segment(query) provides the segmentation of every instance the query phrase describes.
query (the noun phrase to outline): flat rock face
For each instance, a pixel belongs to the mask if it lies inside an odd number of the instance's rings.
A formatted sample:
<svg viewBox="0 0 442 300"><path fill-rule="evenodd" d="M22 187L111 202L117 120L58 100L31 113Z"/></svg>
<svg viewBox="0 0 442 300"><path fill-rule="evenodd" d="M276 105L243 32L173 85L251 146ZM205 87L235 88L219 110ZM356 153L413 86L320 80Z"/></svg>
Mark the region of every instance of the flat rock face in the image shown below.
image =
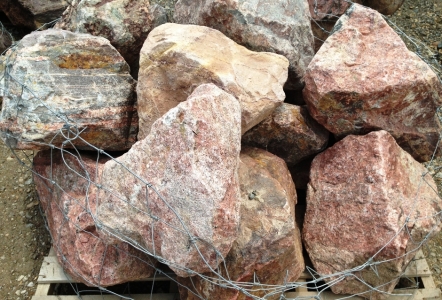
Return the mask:
<svg viewBox="0 0 442 300"><path fill-rule="evenodd" d="M45 212L58 260L65 270L73 279L91 286L93 285L108 286L131 281L146 279L155 272L156 261L124 242L119 242L113 245L106 244L99 236L93 217L96 213L97 195L97 189L94 184L90 184L84 177L89 177L92 182L98 182L101 177L104 164L108 159L102 158L98 159L92 155L83 152L80 161L77 157L70 153L46 150L38 152L33 162L34 168L34 179L37 191ZM51 183L52 179L56 184Z"/></svg>
<svg viewBox="0 0 442 300"><path fill-rule="evenodd" d="M138 135L139 141L149 134L152 123L173 107L187 98L198 85L205 83L213 83L234 96L240 101L242 112L242 132L246 131L267 117L284 99L283 85L287 79L288 65L287 59L282 56L272 53L259 53L250 51L234 42L218 31L207 27L192 25L184 25L168 23L155 28L149 35L143 46L140 56L140 69L137 88L138 102L138 110L140 118L140 130Z"/></svg>
<svg viewBox="0 0 442 300"><path fill-rule="evenodd" d="M61 0L18 0L19 3L34 16L34 22L37 28L41 26L46 23L54 21L62 15L63 11L67 8L71 1Z"/></svg>
<svg viewBox="0 0 442 300"><path fill-rule="evenodd" d="M126 150L135 142L138 118L134 107L135 97L135 82L129 74L129 67L121 56L106 39L85 34L77 34L62 30L49 30L32 33L24 37L17 47L5 61L5 66L9 73L5 75L3 86L5 90L0 121L0 134L2 139L14 149L48 149L48 142L59 147L68 137L70 141L64 147L90 148L77 135L81 131L80 137L97 147L109 150Z"/></svg>
<svg viewBox="0 0 442 300"><path fill-rule="evenodd" d="M187 101L172 109L154 123L150 134L144 139L138 142L125 154L118 159L125 167L113 161L106 163L103 173L102 185L107 185L110 190L103 190L99 197L100 203L97 218L108 231L120 238L128 239L160 257L180 276L186 277L193 274L186 271L206 272L220 264L219 254L225 258L237 236L239 217L239 189L237 173L239 161L241 127L240 128L241 115L239 101L211 83L197 87ZM151 184L154 188L147 188L147 183Z"/></svg>
<svg viewBox="0 0 442 300"><path fill-rule="evenodd" d="M273 114L244 134L242 141L243 145L253 146L265 149L283 159L287 164L292 165L296 164L301 161L316 154L324 149L327 145L329 136L329 132L314 120L309 114L305 106L300 106L284 103L273 112Z"/></svg>
<svg viewBox="0 0 442 300"><path fill-rule="evenodd" d="M304 269L304 261L302 253L302 244L299 230L295 222L294 207L297 201L295 186L286 165L283 160L268 152L257 148L246 148L241 151L241 162L239 168L239 179L241 190L241 202L239 234L225 260L225 265L218 266L219 275L213 273L204 275L216 278L220 275L233 281L252 283L256 280L265 285L283 285L285 281L290 282L296 281ZM181 299L201 299L194 295L199 294L204 299L249 299L247 295L232 288L222 288L207 281L198 276L179 280L187 287L197 287L191 292L184 287L180 288ZM246 290L256 297L265 297L265 299L279 299L280 294L266 295L273 291L264 289L260 286L251 286ZM220 279L219 284L229 284Z"/></svg>
<svg viewBox="0 0 442 300"><path fill-rule="evenodd" d="M371 290L355 276L382 291L392 292L401 274L426 236L440 231L440 221L438 215L442 208L442 202L438 195L435 183L424 167L399 147L391 135L385 131L376 131L363 136L349 136L317 156L312 163L307 194L307 207L303 230L304 245L318 273L325 275L348 270L363 265L373 256L373 262L382 262L372 267L368 266L352 273L355 277L349 276L331 287L333 292L341 294L354 294L367 292L361 296L371 299L383 299L385 295ZM406 224L407 217L411 218Z"/></svg>
<svg viewBox="0 0 442 300"><path fill-rule="evenodd" d="M416 55L408 50L402 40L387 24L379 13L374 10L355 4L337 22L334 32L322 46L309 66L305 78L306 86L303 92L310 114L321 124L331 132L340 137L350 134L363 134L374 130L383 129L391 133L402 147L420 162L429 160L436 147L441 127L435 115L436 108L441 105L442 86L434 72Z"/></svg>
<svg viewBox="0 0 442 300"><path fill-rule="evenodd" d="M301 0L272 1L248 0L233 0L229 1L219 0L179 0L175 6L174 21L178 23L202 25L217 29L236 42L254 51L260 51L273 52L284 56L290 61L289 76L285 88L292 89L302 89L305 71L314 54L313 49L313 36L310 26L308 5L307 1Z"/></svg>
<svg viewBox="0 0 442 300"><path fill-rule="evenodd" d="M138 68L139 52L149 32L155 27L166 22L167 18L164 9L158 5L150 5L149 0L74 0L71 6L65 11L61 20L56 24L55 28L63 29L75 32L86 33L96 36L100 36L109 40L114 47L118 50L133 69Z"/></svg>

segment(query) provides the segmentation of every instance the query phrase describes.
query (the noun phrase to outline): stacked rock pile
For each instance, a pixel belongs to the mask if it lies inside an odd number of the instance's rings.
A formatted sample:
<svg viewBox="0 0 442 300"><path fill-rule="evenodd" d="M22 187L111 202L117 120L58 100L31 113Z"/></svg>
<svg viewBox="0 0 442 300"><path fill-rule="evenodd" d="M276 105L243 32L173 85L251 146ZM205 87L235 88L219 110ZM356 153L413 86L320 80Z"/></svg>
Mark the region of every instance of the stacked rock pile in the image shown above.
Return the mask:
<svg viewBox="0 0 442 300"><path fill-rule="evenodd" d="M442 203L433 180L421 163L437 155L441 125L435 111L442 103L442 85L436 74L407 47L378 12L390 14L398 8L402 1L358 1L378 10L344 1L261 1L180 0L176 3L173 22L168 22L164 9L145 0L73 0L53 29L36 31L24 37L1 58L0 96L3 100L0 122L0 136L10 148L39 150L34 159L34 177L60 263L72 277L88 285L104 287L152 276L160 264L166 264L178 277L181 299L278 299L304 271L304 248L317 272L329 283L332 291L339 294L357 294L370 299L382 299L392 291L410 260L428 238L440 231ZM315 44L312 27L327 23L334 29L322 45ZM43 17L36 13L26 20L32 28ZM335 25L330 25L329 14L341 15ZM306 198L298 201L297 190L306 189ZM0 5L7 16L11 12Z"/></svg>

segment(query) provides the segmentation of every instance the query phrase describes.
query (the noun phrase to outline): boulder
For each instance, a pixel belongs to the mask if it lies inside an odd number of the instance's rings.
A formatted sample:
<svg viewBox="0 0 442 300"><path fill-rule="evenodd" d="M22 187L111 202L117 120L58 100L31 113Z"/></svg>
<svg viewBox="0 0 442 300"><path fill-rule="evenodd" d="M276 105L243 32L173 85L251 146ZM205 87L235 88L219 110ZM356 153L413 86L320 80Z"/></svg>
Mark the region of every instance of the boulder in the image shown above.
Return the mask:
<svg viewBox="0 0 442 300"><path fill-rule="evenodd" d="M75 280L90 286L108 286L131 281L145 279L154 274L157 261L124 242L119 242L111 245L102 240L94 221L96 209L98 190L95 184L100 181L104 165L108 158L98 157L89 153L81 153L81 157L76 153L46 150L38 152L33 161L34 179L39 197L47 220L53 243L59 262L66 272Z"/></svg>
<svg viewBox="0 0 442 300"><path fill-rule="evenodd" d="M199 84L213 83L234 96L240 101L242 110L242 129L243 133L270 115L276 107L282 103L285 97L283 90L283 85L287 79L288 65L287 59L282 56L272 53L261 53L253 52L237 44L218 31L207 27L192 25L184 25L168 23L153 29L144 44L140 56L140 69L137 88L138 102L138 111L140 118L140 128L138 136L140 140L147 136L154 121L179 103L185 100Z"/></svg>
<svg viewBox="0 0 442 300"><path fill-rule="evenodd" d="M369 299L383 299L387 296L383 292L392 292L401 275L417 250L422 246L423 241L440 231L440 212L442 208L442 202L437 193L436 185L426 169L398 146L393 137L387 131L376 131L363 136L348 136L330 148L315 157L312 164L307 194L307 207L303 229L304 245L317 272L324 276L337 273L341 275L327 277L329 281L337 280L330 286L333 292L339 294L357 294ZM377 287L377 291L370 287Z"/></svg>
<svg viewBox="0 0 442 300"><path fill-rule="evenodd" d="M264 3L258 0L234 0L230 1L218 0L179 0L175 6L174 21L183 24L193 24L211 27L220 31L228 37L251 50L273 52L284 56L290 61L288 80L285 85L285 89L302 89L304 82L303 78L306 69L314 54L313 47L314 40L310 25L310 19L307 1L301 0L272 1Z"/></svg>
<svg viewBox="0 0 442 300"><path fill-rule="evenodd" d="M345 13L346 10L350 7L352 3L363 4L376 10L383 14L390 15L394 13L402 4L405 0L385 0L381 1L377 0L356 0L352 1L344 0L309 0L309 6L310 14L312 18L311 23L312 31L315 38L315 54L332 31L332 30L338 18Z"/></svg>
<svg viewBox="0 0 442 300"><path fill-rule="evenodd" d="M149 0L74 0L71 5L64 13L62 19L54 26L57 28L82 33L88 33L95 36L100 36L109 40L114 47L118 50L128 63L132 70L131 74L136 77L138 73L139 52L150 31L155 27L166 22L167 18L164 9L160 6L156 4L150 5Z"/></svg>
<svg viewBox="0 0 442 300"><path fill-rule="evenodd" d="M3 82L4 93L3 106L0 119L0 136L11 147L17 149L48 149L50 144L60 147L87 149L92 148L85 141L97 147L109 150L127 150L136 140L138 120L134 106L135 100L135 82L129 73L129 67L122 57L106 39L85 34L78 34L67 31L50 29L43 31L38 31L25 36L6 60L5 67L8 71Z"/></svg>
<svg viewBox="0 0 442 300"><path fill-rule="evenodd" d="M276 109L273 114L244 134L241 144L262 148L276 155L284 160L289 166L294 165L301 161L313 156L323 150L327 145L329 136L329 132L314 120L309 114L306 107L284 103Z"/></svg>
<svg viewBox="0 0 442 300"><path fill-rule="evenodd" d="M251 294L260 299L280 299L281 293L274 293L274 285L282 285L286 282L293 282L297 280L304 269L304 263L300 233L295 221L294 207L297 201L295 186L284 161L271 153L257 148L243 148L241 152L241 161L238 170L241 194L241 200L239 234L225 260L224 264L218 268L218 273L203 274L214 279L219 284L214 284L203 277L197 276L183 279L179 277L180 287L181 299L201 299L195 295L200 295L204 299L252 299L246 295ZM231 281L241 283L237 285L244 287L244 291L239 291L233 287ZM259 285L252 284L259 281Z"/></svg>
<svg viewBox="0 0 442 300"><path fill-rule="evenodd" d="M118 158L118 162L112 161L107 162L104 167L102 182L109 186L100 193L97 219L105 229L123 240L130 240L157 256L180 276L189 276L196 272L206 272L216 267L227 254L237 236L239 217L239 189L237 173L239 160L241 125L241 114L239 101L213 84L203 84L195 89L188 99L170 110L153 124L150 134L138 142L125 154Z"/></svg>
<svg viewBox="0 0 442 300"><path fill-rule="evenodd" d="M306 84L303 94L311 116L331 132L340 138L350 134L363 134L375 130L382 129L391 133L402 147L420 161L428 161L436 148L441 127L435 115L436 108L442 104L442 85L431 68L415 54L407 50L406 46L400 38L388 25L378 12L354 3L339 20L332 34L320 49L310 64L305 77Z"/></svg>
<svg viewBox="0 0 442 300"><path fill-rule="evenodd" d="M26 27L30 29L36 29L47 23L51 22L60 17L68 5L68 1L64 0L53 0L49 1L45 0L2 0L0 3L0 10L6 15L13 25L21 27Z"/></svg>

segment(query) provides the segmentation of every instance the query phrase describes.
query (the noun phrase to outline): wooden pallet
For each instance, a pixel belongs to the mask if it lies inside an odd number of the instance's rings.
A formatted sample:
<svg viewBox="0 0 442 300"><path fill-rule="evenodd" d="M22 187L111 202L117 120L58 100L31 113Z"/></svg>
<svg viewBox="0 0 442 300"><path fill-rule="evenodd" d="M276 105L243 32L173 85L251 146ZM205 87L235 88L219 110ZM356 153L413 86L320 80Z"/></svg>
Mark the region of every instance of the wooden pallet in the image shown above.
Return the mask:
<svg viewBox="0 0 442 300"><path fill-rule="evenodd" d="M402 278L418 279L422 284L424 288L414 289L397 289L393 292L396 296L391 296L386 299L391 300L431 300L442 299L440 289L436 287L429 267L422 252L420 250L416 255L414 260L410 263L405 272ZM52 248L50 253L44 260L39 274L38 285L35 294L31 300L78 300L78 295L54 295L55 285L71 283L73 282L69 276L65 274L56 257ZM176 284L171 281L170 293L152 294L134 294L130 297L136 300L179 300ZM298 288L293 292L289 292L285 293L286 299L317 299L318 293L306 287ZM358 296L336 295L329 291L325 291L320 294L320 299L334 300L344 298L354 300L361 300L366 299ZM88 300L118 300L123 298L113 295L82 295L81 299ZM304 272L297 282L306 282L312 279L310 274ZM156 276L155 281L170 281L169 277L160 277Z"/></svg>

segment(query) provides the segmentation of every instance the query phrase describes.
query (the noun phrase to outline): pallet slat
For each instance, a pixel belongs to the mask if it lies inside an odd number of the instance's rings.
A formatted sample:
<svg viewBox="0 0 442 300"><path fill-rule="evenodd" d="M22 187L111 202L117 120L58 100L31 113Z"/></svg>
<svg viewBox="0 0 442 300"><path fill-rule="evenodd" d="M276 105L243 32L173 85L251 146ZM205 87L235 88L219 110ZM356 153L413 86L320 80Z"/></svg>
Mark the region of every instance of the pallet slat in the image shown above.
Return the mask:
<svg viewBox="0 0 442 300"><path fill-rule="evenodd" d="M441 292L434 283L431 272L422 251L418 251L413 261L409 264L402 277L407 278L414 278L419 277L424 285L424 289L410 289L394 290L393 294L397 296L390 296L386 300L431 300L442 299ZM79 298L75 295L54 295L50 295L54 287L54 284L67 283L73 282L71 278L64 272L58 261L54 251L52 249L49 256L45 257L39 274L37 290L31 300L76 300ZM135 294L130 297L136 300L179 300L179 295L176 289L172 289L172 293L164 294ZM297 298L310 299L314 299L319 294L314 291L310 291L305 287L300 287L294 292L289 292L285 293L286 299L293 299ZM329 291L321 292L322 299L333 300L339 299L345 297L350 300L365 300L365 298L359 296L341 295L336 295ZM81 299L88 300L120 300L120 297L113 295L84 295ZM311 280L312 276L307 272L304 272L298 280L303 282ZM155 281L169 281L170 279L165 276L156 276ZM151 278L143 281L152 281L155 279Z"/></svg>

